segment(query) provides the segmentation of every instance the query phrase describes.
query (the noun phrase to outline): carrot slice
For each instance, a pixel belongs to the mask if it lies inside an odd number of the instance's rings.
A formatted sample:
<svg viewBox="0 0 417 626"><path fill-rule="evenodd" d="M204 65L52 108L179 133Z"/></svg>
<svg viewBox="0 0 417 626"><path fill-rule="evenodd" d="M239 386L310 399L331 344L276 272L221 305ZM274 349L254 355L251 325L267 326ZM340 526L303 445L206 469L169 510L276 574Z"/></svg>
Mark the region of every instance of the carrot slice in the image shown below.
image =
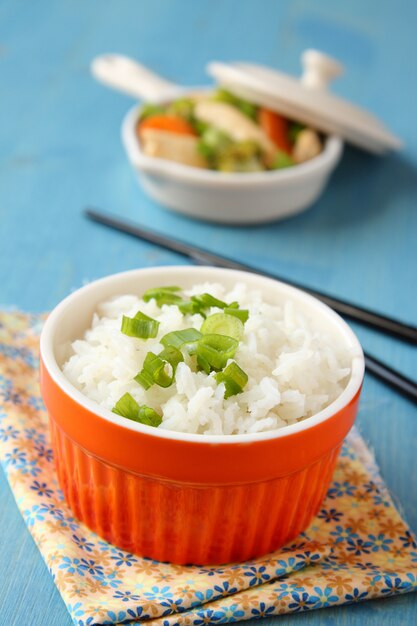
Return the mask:
<svg viewBox="0 0 417 626"><path fill-rule="evenodd" d="M259 116L258 120L261 127L276 146L278 148L290 155L292 150L288 134L289 125L287 119L275 112L265 108L261 108L259 111Z"/></svg>
<svg viewBox="0 0 417 626"><path fill-rule="evenodd" d="M155 115L145 119L139 123L138 128L139 132L145 129L150 129L161 130L178 134L195 136L196 134L190 124L185 120L179 117L171 115Z"/></svg>

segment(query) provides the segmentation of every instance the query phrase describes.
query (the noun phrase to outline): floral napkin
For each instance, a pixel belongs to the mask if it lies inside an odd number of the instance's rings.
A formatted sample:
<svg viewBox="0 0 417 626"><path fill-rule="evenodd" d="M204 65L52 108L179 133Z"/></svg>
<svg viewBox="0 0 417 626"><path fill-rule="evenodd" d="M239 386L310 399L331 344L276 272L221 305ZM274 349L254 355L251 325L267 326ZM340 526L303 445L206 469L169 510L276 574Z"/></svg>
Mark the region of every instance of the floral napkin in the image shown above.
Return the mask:
<svg viewBox="0 0 417 626"><path fill-rule="evenodd" d="M79 626L136 622L162 626L219 624L286 613L298 612L410 592L417 588L417 547L415 538L394 506L371 455L357 431L353 430L346 440L326 500L310 527L296 541L276 552L250 562L214 567L176 566L135 556L105 542L75 519L64 501L55 476L46 415L38 386L38 343L43 316L15 313L0 313L0 459L18 506L75 624Z"/></svg>

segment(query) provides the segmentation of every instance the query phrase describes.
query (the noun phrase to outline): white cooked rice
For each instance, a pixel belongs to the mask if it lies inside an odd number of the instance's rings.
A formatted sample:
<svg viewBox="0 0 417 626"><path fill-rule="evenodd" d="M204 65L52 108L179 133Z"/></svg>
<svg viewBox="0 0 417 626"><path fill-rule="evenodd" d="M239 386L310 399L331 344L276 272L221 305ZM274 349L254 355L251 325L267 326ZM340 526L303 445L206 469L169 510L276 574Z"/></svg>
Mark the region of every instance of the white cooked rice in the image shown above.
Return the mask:
<svg viewBox="0 0 417 626"><path fill-rule="evenodd" d="M195 371L191 357L178 365L175 382L171 387L165 389L155 385L146 391L132 379L141 368L148 351L157 353L164 348L158 340L168 332L192 327L200 328L204 319L199 315L183 315L175 305L164 305L159 309L154 299L147 303L135 295L124 295L102 303L93 319L92 326L82 338L72 343L72 355L63 367L64 374L82 393L110 411L124 393L129 392L139 404L147 404L163 415L162 428L190 433L223 435L260 432L280 428L314 415L333 401L345 388L350 372L351 356L343 345L319 329L287 299L282 306L267 304L259 291L249 291L243 283L238 283L230 292L218 283L205 283L183 292L189 296L206 292L228 302L237 300L242 308L249 309L249 318L245 325L245 332L234 359L248 375L248 382L243 392L224 400L224 384L217 385L213 374ZM133 317L139 310L160 322L158 338L145 340L125 336L120 330L122 314ZM220 311L213 307L208 314Z"/></svg>

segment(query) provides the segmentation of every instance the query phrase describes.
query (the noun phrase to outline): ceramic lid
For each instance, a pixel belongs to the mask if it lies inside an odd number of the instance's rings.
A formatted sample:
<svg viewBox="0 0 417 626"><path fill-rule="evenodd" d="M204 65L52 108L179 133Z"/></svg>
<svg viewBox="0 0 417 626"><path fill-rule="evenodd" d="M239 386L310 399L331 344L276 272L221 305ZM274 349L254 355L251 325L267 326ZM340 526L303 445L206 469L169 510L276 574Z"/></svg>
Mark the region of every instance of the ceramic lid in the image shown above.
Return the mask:
<svg viewBox="0 0 417 626"><path fill-rule="evenodd" d="M329 82L343 73L343 67L338 61L316 50L306 50L301 57L303 72L301 80L265 66L245 63L228 63L212 62L207 67L208 73L222 86L232 91L237 95L277 111L290 118L309 125L323 132L338 135L348 142L373 153L381 154L389 150L399 150L402 146L401 140L389 131L377 118L367 111L329 92L327 88Z"/></svg>

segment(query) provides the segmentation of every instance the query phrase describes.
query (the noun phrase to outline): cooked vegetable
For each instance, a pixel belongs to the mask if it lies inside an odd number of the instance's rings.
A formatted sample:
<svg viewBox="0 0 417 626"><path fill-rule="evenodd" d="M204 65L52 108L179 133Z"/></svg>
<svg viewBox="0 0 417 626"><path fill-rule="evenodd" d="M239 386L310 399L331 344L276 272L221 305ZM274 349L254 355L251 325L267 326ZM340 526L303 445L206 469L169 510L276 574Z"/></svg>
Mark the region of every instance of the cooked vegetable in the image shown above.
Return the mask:
<svg viewBox="0 0 417 626"><path fill-rule="evenodd" d="M265 168L262 153L258 145L252 141L234 143L221 155L217 161L217 167L214 168L224 172L250 172L263 171Z"/></svg>
<svg viewBox="0 0 417 626"><path fill-rule="evenodd" d="M288 135L290 140L292 144L294 144L300 132L306 128L303 124L296 122L290 122L289 124L289 128Z"/></svg>
<svg viewBox="0 0 417 626"><path fill-rule="evenodd" d="M162 130L163 131L177 134L195 136L195 133L193 128L186 120L179 116L166 114L161 114L159 115L153 115L149 116L144 120L139 122L138 132L141 133L146 129Z"/></svg>
<svg viewBox="0 0 417 626"><path fill-rule="evenodd" d="M171 114L179 117L186 120L192 124L194 107L195 105L194 101L190 98L182 98L172 102L168 107L167 111Z"/></svg>
<svg viewBox="0 0 417 626"><path fill-rule="evenodd" d="M222 154L233 145L233 141L229 135L218 129L208 125L201 136L198 146L199 152L204 156L211 167L214 168Z"/></svg>
<svg viewBox="0 0 417 626"><path fill-rule="evenodd" d="M278 149L290 155L292 148L289 138L289 127L287 119L275 112L265 108L261 108L259 111L259 120L260 126Z"/></svg>
<svg viewBox="0 0 417 626"><path fill-rule="evenodd" d="M140 136L143 153L149 156L165 159L191 166L199 168L207 168L207 163L198 150L198 138L194 136L183 134L184 135L159 130L151 128L146 128L140 131Z"/></svg>
<svg viewBox="0 0 417 626"><path fill-rule="evenodd" d="M148 103L143 105L141 109L139 119L139 123L150 117L162 114L166 112L166 107L165 107L151 103Z"/></svg>
<svg viewBox="0 0 417 626"><path fill-rule="evenodd" d="M241 172L257 172L287 168L312 158L321 152L322 146L319 135L299 122L288 119L276 112L248 101L225 89L221 88L209 96L204 92L195 93L187 97L178 99L164 105L147 104L141 110L137 127L137 135L143 151L147 156L170 160L186 165L228 173ZM199 312L195 302L188 300L179 305L183 313Z"/></svg>
<svg viewBox="0 0 417 626"><path fill-rule="evenodd" d="M322 148L319 135L314 131L310 129L305 129L300 131L296 139L293 152L293 156L295 163L301 163L311 159L320 154Z"/></svg>
<svg viewBox="0 0 417 626"><path fill-rule="evenodd" d="M225 89L218 89L215 93L213 97L214 100L227 103L233 105L248 117L256 122L258 111L258 107L252 103L248 101L237 96Z"/></svg>
<svg viewBox="0 0 417 626"><path fill-rule="evenodd" d="M210 168L213 169L226 172L242 171L260 171L264 169L262 161L262 153L258 143L251 141L236 142L224 132L220 131L210 125L202 134L198 147L201 154L205 157Z"/></svg>
<svg viewBox="0 0 417 626"><path fill-rule="evenodd" d="M226 103L207 100L203 100L196 103L194 114L196 118L222 131L228 135L236 142L241 142L252 141L259 145L267 158L273 158L275 151L275 146L260 126L243 114L233 106Z"/></svg>
<svg viewBox="0 0 417 626"><path fill-rule="evenodd" d="M279 150L276 155L274 162L273 161L272 169L281 169L293 166L295 163L294 159L288 154L286 152Z"/></svg>

